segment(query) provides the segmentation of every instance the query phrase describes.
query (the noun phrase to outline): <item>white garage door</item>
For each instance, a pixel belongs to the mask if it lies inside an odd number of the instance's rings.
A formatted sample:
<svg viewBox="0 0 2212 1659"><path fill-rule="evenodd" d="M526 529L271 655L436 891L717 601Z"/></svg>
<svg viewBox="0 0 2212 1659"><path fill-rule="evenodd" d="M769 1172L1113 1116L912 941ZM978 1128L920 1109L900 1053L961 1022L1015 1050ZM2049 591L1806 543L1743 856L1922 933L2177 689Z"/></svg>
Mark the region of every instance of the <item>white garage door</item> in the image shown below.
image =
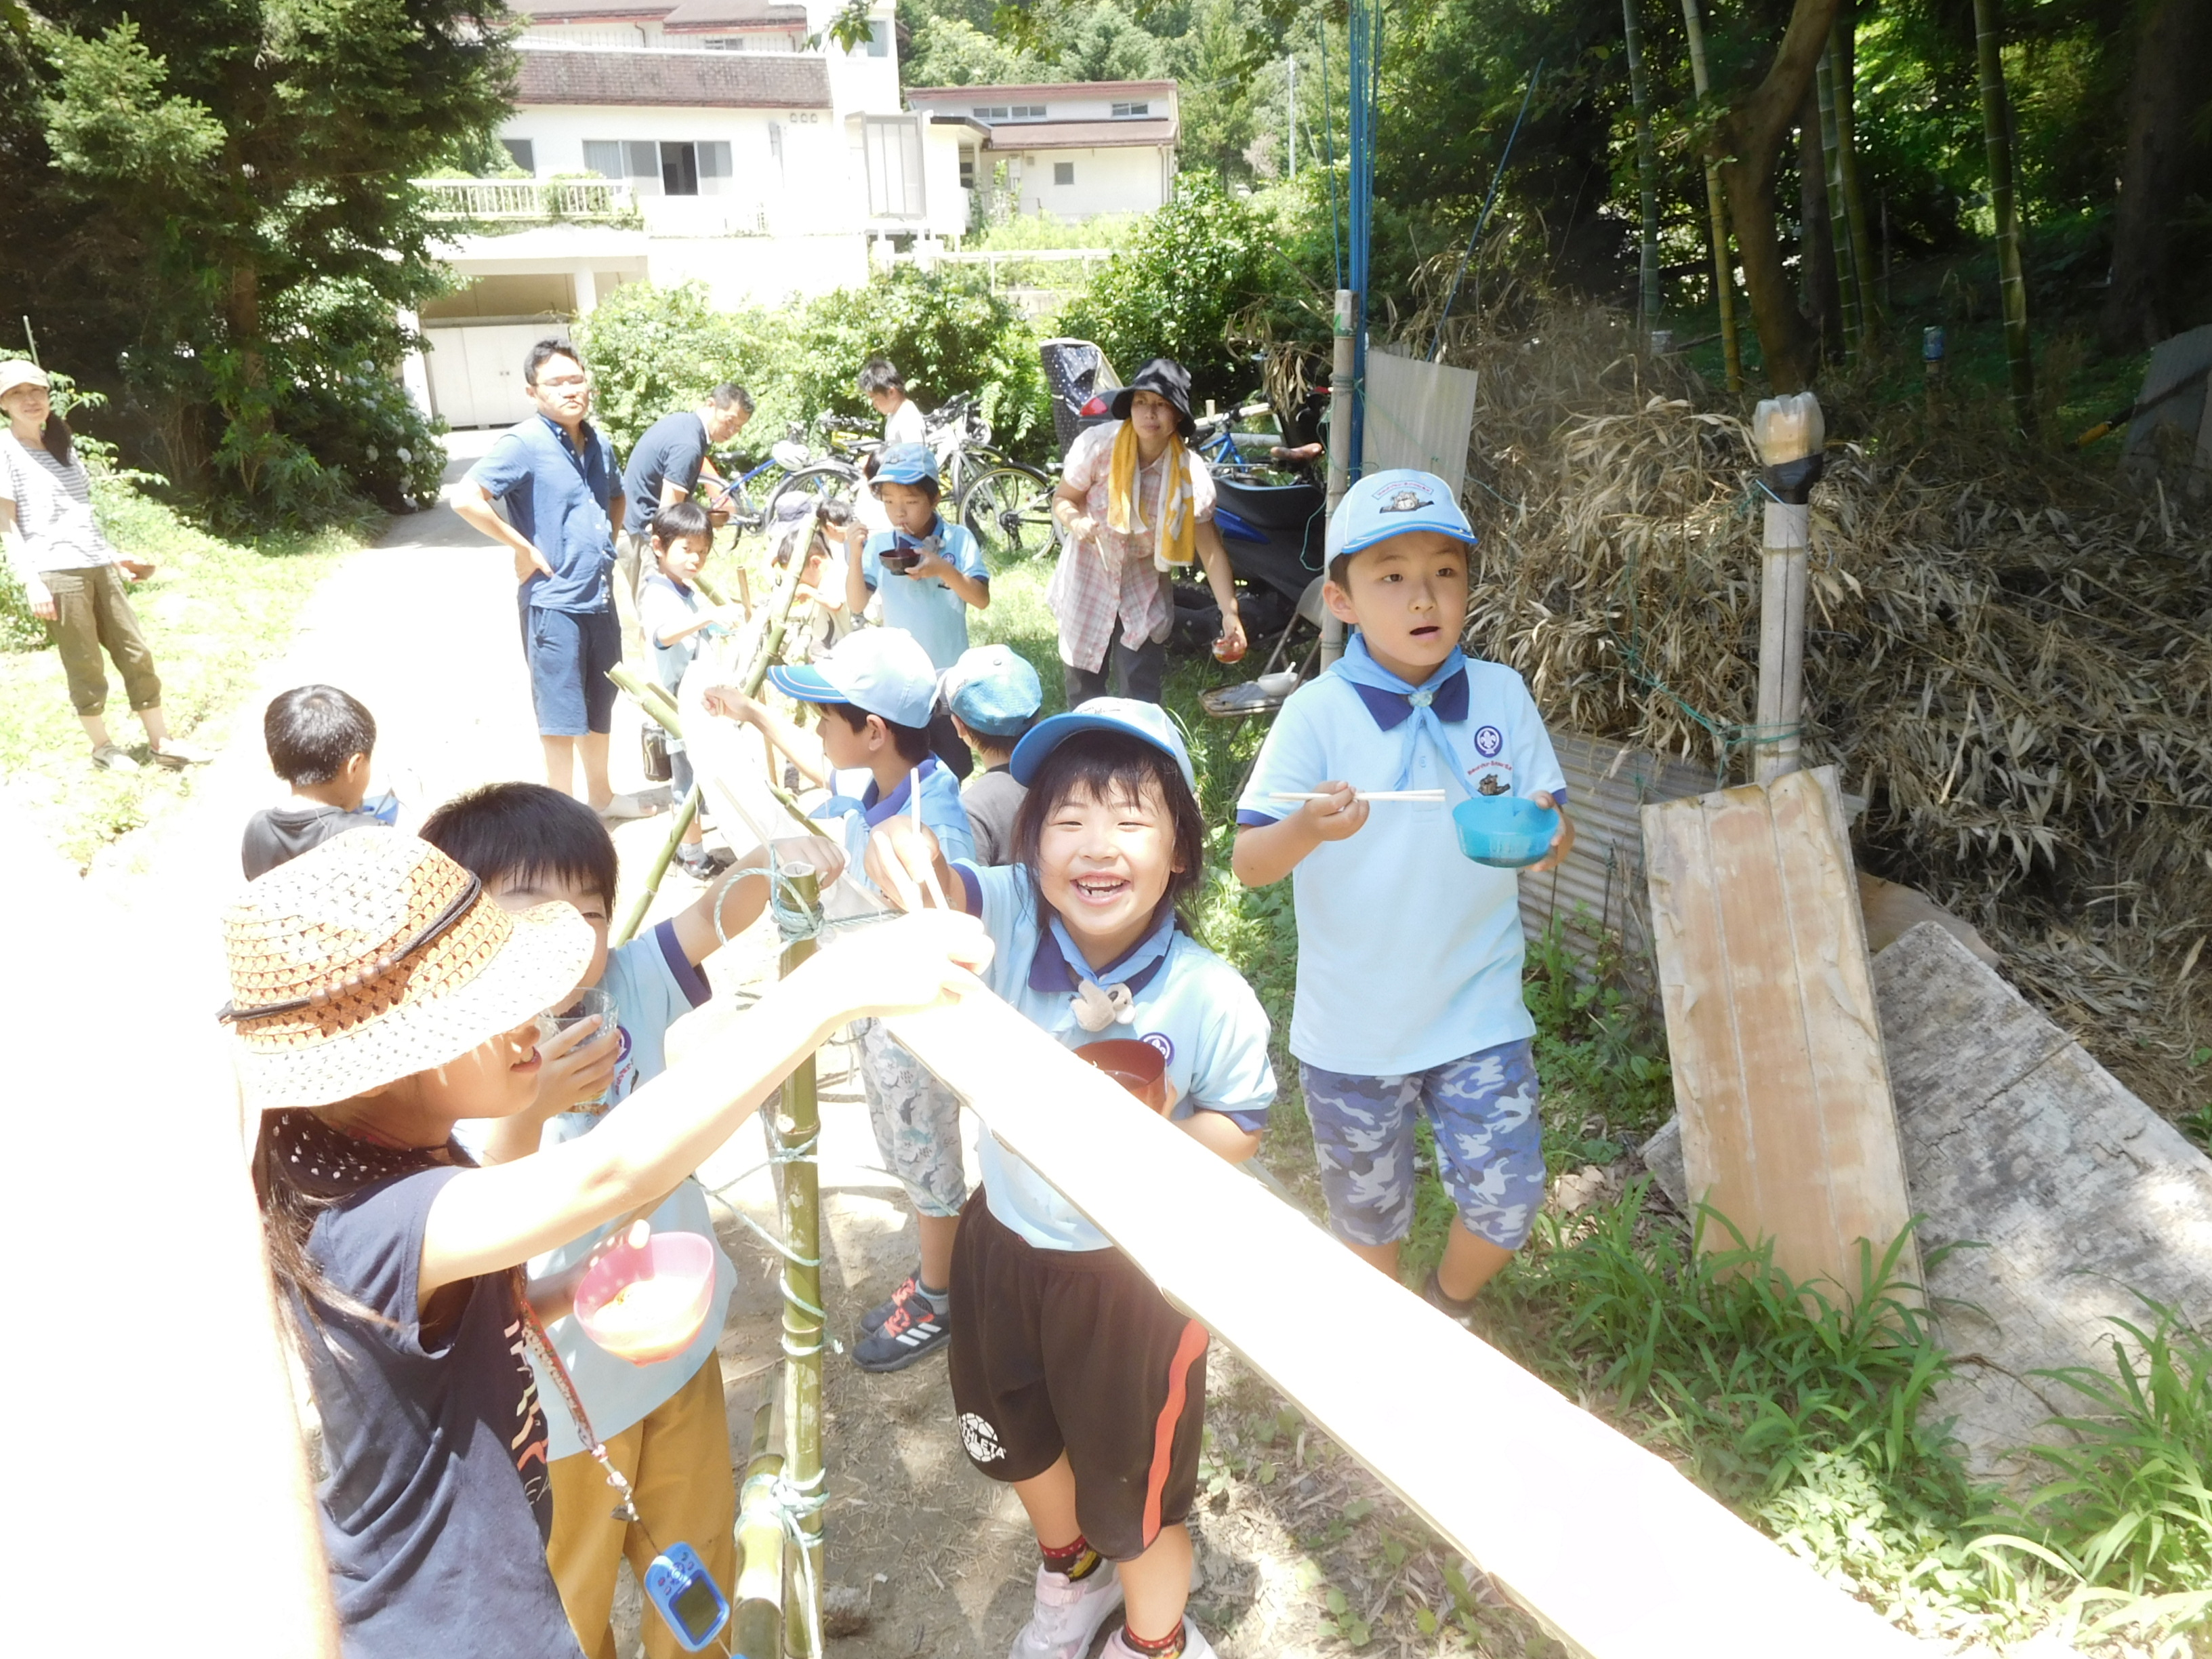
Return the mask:
<svg viewBox="0 0 2212 1659"><path fill-rule="evenodd" d="M557 324L541 321L521 324L426 326L423 331L430 391L435 411L453 428L505 427L527 418L533 411L523 380L523 362L532 344L545 337L565 337L566 330Z"/></svg>

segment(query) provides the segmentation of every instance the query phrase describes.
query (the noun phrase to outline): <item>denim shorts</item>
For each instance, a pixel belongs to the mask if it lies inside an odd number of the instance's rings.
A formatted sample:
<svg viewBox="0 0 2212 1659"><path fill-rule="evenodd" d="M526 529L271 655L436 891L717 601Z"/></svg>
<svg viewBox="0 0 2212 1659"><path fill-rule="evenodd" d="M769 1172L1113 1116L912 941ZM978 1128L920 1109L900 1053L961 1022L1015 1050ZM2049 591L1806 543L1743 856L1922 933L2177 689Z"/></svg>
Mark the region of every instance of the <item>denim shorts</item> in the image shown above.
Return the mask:
<svg viewBox="0 0 2212 1659"><path fill-rule="evenodd" d="M1503 1249L1516 1249L1525 1243L1546 1194L1538 1084L1530 1042L1525 1039L1480 1051L1419 1073L1376 1077L1351 1076L1301 1063L1301 1077L1332 1227L1343 1238L1367 1247L1391 1243L1407 1236L1415 1212L1415 1115L1425 1115L1432 1126L1441 1180L1468 1231Z"/></svg>
<svg viewBox="0 0 2212 1659"><path fill-rule="evenodd" d="M617 690L606 672L622 662L621 624L611 605L598 611L575 612L525 606L522 620L524 643L531 676L533 704L540 735L575 737L610 732Z"/></svg>

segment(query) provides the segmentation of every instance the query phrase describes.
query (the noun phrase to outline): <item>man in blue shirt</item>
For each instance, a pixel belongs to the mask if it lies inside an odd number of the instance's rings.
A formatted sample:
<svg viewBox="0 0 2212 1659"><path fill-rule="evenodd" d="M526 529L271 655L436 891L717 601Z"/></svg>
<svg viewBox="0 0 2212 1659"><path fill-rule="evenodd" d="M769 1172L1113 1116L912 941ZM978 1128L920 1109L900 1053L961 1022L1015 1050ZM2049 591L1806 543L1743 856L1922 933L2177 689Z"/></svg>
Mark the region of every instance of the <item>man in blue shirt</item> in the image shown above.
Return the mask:
<svg viewBox="0 0 2212 1659"><path fill-rule="evenodd" d="M607 819L644 816L647 810L634 796L615 794L608 774L609 739L615 690L605 672L621 661L621 636L610 590L614 526L623 517L623 498L611 446L587 421L592 395L589 378L573 347L548 338L535 344L526 357L523 377L538 414L507 431L468 474L453 505L465 520L514 554L522 635L550 787L573 793L574 757L581 754L589 804Z"/></svg>

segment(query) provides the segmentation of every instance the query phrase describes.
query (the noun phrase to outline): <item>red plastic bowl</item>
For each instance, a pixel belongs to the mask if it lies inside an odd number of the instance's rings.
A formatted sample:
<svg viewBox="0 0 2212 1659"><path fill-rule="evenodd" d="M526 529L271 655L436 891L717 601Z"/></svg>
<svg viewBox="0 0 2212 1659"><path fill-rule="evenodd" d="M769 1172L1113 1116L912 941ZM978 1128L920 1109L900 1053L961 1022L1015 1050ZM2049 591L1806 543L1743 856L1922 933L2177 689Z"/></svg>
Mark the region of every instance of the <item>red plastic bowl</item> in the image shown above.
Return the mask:
<svg viewBox="0 0 2212 1659"><path fill-rule="evenodd" d="M1165 1058L1158 1048L1140 1040L1113 1039L1087 1044L1074 1050L1076 1055L1106 1073L1154 1112L1165 1112L1170 1105L1170 1086L1164 1072Z"/></svg>
<svg viewBox="0 0 2212 1659"><path fill-rule="evenodd" d="M649 1364L670 1358L689 1348L704 1323L716 1279L714 1248L708 1239L692 1233L653 1233L641 1249L624 1244L604 1255L586 1273L577 1289L574 1314L586 1335L601 1348L635 1364Z"/></svg>

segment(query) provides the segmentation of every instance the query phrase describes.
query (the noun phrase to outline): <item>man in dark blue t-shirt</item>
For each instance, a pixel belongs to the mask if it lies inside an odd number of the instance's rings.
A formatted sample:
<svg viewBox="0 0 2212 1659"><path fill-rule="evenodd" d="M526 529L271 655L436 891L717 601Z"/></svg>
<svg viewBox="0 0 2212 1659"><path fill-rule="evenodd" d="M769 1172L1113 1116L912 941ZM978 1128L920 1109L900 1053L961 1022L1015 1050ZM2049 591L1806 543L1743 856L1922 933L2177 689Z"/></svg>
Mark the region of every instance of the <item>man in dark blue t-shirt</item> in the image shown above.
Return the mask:
<svg viewBox="0 0 2212 1659"><path fill-rule="evenodd" d="M678 410L659 417L632 447L623 479L628 510L617 539L617 562L624 592L635 596L641 573L650 569L649 536L653 519L662 508L695 495L702 475L719 478L708 459L710 449L732 442L750 419L755 404L748 390L732 380L720 384L696 410ZM714 523L724 522L724 515L716 514Z"/></svg>
<svg viewBox="0 0 2212 1659"><path fill-rule="evenodd" d="M550 339L538 342L525 358L525 382L538 414L508 430L469 472L453 503L463 520L514 552L523 639L550 787L572 793L575 757L581 754L589 803L606 818L643 817L647 810L633 795L615 795L608 773L609 742L615 690L605 672L621 661L621 635L608 580L614 563L613 531L623 515L623 497L611 444L587 421L592 395L588 375L572 346Z"/></svg>

